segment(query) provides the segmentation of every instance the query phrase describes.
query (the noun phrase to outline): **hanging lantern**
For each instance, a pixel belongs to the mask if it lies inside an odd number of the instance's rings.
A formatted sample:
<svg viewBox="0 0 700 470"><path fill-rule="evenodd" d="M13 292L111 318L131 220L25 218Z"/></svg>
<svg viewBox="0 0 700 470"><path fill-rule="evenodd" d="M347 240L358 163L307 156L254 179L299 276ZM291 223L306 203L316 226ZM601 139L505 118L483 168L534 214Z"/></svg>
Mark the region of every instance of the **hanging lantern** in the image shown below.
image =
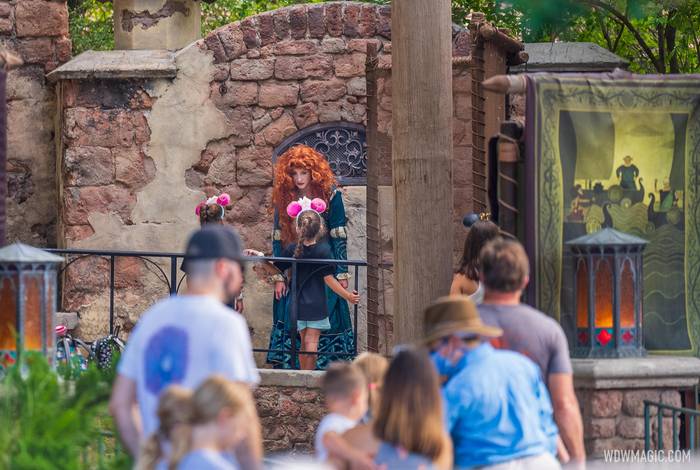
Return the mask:
<svg viewBox="0 0 700 470"><path fill-rule="evenodd" d="M0 372L15 363L21 351L39 351L51 359L54 349L54 321L56 306L57 266L63 262L63 258L23 244L16 243L0 249Z"/></svg>
<svg viewBox="0 0 700 470"><path fill-rule="evenodd" d="M575 297L574 308L576 323L573 353L573 357L599 357L612 358L645 356L646 352L643 347L641 318L642 314L643 286L642 268L643 262L642 252L648 241L609 228L566 242L573 254L574 277L573 282Z"/></svg>

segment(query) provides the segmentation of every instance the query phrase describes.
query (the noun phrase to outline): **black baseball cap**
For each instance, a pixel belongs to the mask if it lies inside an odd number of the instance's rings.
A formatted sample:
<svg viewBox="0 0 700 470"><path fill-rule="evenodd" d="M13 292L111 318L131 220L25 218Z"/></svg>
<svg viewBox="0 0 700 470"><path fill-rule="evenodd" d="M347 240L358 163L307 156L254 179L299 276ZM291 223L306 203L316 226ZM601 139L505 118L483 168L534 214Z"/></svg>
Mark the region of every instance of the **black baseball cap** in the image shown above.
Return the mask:
<svg viewBox="0 0 700 470"><path fill-rule="evenodd" d="M244 266L244 260L242 252L243 248L241 240L233 228L221 225L209 224L195 232L191 236L186 247L185 258L181 266L182 271L187 272L187 262L193 260L201 260L224 259L235 261Z"/></svg>

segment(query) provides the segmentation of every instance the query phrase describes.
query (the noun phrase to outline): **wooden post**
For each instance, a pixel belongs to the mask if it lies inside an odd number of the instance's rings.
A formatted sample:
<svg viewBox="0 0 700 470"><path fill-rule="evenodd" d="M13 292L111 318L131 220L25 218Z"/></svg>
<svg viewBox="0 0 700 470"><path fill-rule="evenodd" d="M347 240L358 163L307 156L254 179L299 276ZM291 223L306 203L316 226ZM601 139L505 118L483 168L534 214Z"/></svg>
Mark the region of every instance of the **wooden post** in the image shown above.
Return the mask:
<svg viewBox="0 0 700 470"><path fill-rule="evenodd" d="M392 5L392 149L392 163L395 206L394 257L394 329L396 343L412 342L423 336L422 311L433 300L448 293L451 279L453 256L452 135L452 76L451 5L449 0L393 0Z"/></svg>

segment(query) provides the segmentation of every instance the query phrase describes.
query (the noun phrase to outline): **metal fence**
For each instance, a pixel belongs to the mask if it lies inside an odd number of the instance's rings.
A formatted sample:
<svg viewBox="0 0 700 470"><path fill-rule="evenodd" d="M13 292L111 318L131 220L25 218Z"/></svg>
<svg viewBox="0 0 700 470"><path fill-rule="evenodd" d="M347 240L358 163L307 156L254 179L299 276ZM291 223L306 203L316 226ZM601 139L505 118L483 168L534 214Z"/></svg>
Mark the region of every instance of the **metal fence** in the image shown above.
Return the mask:
<svg viewBox="0 0 700 470"><path fill-rule="evenodd" d="M673 406L666 403L644 400L644 441L645 451L649 451L652 447L651 443L652 433L651 427L653 418L657 420L656 427L656 446L658 450L664 449L664 428L663 424L664 416L666 411L670 412L672 420L672 446L674 451L681 449L681 444L686 449L695 449L700 448L697 438L697 426L699 422L696 418L700 417L700 410ZM657 410L656 416L652 417L652 408ZM683 442L679 442L682 437Z"/></svg>
<svg viewBox="0 0 700 470"><path fill-rule="evenodd" d="M151 267L164 286L164 294L176 295L179 291L183 281L186 277L185 273L180 274L179 266L184 257L184 253L131 251L78 249L47 249L47 251L66 257L66 262L59 271L59 290L64 287L64 275L70 266L77 261L85 258L96 257L109 260L109 279L108 283L109 299L109 333L114 334L115 308L115 279L118 274L116 267L118 258L134 258L143 261L145 265ZM298 294L303 285L297 285L297 270L300 263L307 264L351 266L355 268L353 276L353 290L359 290L359 269L368 265L365 261L357 260L303 259L277 257L245 257L247 262L283 262L291 265L290 294L291 298L289 338L297 338L298 300ZM274 349L254 348L254 352L267 353L271 352L276 353L290 354L292 358L292 364L297 364L298 354L309 354L326 355L351 359L357 355L358 305L353 305L353 318L354 350L350 352L307 352L298 350L297 341L291 341L291 349ZM59 293L59 299L63 299L62 289ZM168 265L164 270L163 264Z"/></svg>

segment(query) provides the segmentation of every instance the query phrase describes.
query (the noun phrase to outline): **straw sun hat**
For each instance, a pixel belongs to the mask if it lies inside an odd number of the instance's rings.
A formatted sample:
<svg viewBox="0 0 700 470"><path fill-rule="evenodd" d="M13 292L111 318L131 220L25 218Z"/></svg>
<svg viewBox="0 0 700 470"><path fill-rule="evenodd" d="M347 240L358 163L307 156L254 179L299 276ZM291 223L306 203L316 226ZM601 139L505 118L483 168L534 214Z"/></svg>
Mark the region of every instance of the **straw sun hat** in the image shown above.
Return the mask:
<svg viewBox="0 0 700 470"><path fill-rule="evenodd" d="M454 295L439 298L424 311L424 337L421 343L426 345L445 337L457 334L470 334L488 338L500 337L504 333L500 328L484 325L473 302L469 297L462 295Z"/></svg>

